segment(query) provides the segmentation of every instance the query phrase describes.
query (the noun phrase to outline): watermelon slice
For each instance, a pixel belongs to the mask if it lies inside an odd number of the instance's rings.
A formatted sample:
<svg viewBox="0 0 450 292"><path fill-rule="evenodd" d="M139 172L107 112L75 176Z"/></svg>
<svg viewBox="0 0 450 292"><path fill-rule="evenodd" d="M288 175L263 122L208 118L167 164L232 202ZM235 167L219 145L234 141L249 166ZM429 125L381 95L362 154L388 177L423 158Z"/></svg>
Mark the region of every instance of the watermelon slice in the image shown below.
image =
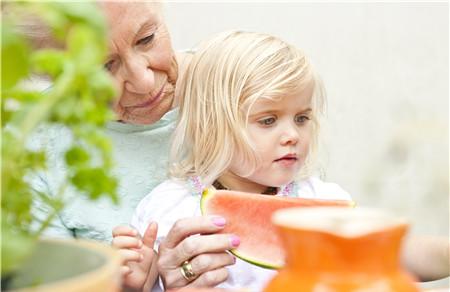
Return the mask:
<svg viewBox="0 0 450 292"><path fill-rule="evenodd" d="M230 251L236 256L245 261L264 268L277 269L283 266L284 262L284 253L282 245L278 238L277 231L271 221L272 215L275 211L284 208L299 207L333 206L352 207L355 205L353 201L337 200L327 200L296 198L257 194L224 190L218 190L206 189L203 193L201 200L201 210L203 215L218 215L224 217L227 221L225 228L219 233L230 233L239 236L241 242L239 247Z"/></svg>

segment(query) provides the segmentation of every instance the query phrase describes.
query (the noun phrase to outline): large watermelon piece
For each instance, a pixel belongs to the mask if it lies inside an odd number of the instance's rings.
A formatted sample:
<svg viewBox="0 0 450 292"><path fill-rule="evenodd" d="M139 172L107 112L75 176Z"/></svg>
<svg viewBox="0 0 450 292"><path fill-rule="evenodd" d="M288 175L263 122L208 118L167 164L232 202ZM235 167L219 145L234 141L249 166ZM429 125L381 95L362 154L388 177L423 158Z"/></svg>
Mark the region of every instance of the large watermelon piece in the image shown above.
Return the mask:
<svg viewBox="0 0 450 292"><path fill-rule="evenodd" d="M296 198L257 194L224 190L216 190L208 189L203 192L201 200L201 210L203 215L218 215L224 217L227 223L221 233L230 233L239 236L241 242L239 247L230 251L237 257L248 262L264 268L275 269L282 267L284 263L284 252L281 242L278 237L275 227L271 221L272 214L276 211L283 208L298 207L333 206L352 207L355 205L353 201L337 200L327 200Z"/></svg>

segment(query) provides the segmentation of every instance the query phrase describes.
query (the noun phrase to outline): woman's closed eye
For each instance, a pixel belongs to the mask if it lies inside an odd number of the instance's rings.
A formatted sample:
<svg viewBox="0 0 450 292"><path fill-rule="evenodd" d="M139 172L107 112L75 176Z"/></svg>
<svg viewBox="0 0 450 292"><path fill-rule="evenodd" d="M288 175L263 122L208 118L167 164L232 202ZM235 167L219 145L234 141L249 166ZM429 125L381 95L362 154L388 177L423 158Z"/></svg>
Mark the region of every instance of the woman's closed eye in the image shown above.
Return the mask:
<svg viewBox="0 0 450 292"><path fill-rule="evenodd" d="M265 126L269 126L275 123L276 121L276 117L274 117L270 116L272 117L267 117L260 119L257 121L260 125Z"/></svg>
<svg viewBox="0 0 450 292"><path fill-rule="evenodd" d="M154 34L152 34L150 35L140 39L136 42L136 45L146 45L150 43L151 43L154 38Z"/></svg>
<svg viewBox="0 0 450 292"><path fill-rule="evenodd" d="M107 61L104 65L104 68L108 71L112 72L113 67L115 60L111 60Z"/></svg>
<svg viewBox="0 0 450 292"><path fill-rule="evenodd" d="M294 119L297 124L302 125L309 121L310 119L310 117L306 115L296 115Z"/></svg>

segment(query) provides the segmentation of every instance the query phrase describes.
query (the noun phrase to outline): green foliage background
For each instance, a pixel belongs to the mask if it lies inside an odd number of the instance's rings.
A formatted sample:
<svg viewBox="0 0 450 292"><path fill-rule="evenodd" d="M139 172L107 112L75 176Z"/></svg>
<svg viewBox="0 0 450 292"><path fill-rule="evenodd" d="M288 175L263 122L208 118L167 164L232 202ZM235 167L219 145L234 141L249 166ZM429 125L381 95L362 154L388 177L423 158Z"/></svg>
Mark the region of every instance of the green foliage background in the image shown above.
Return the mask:
<svg viewBox="0 0 450 292"><path fill-rule="evenodd" d="M14 270L26 256L30 254L37 239L58 212L62 210L65 204L64 189L70 184L78 189L80 194L95 200L105 195L117 202L116 188L117 184L111 173L110 143L102 131L103 125L114 116L107 105L115 95L111 79L103 68L103 63L107 50L105 19L92 2L9 2L4 8L8 11L2 11L1 77L2 167L1 196L2 220L2 275ZM63 124L72 130L75 139L73 144L65 155L68 173L67 180L56 196L33 192L25 179L26 175L33 172L47 169L45 152L31 151L25 147L27 139L38 126L53 123ZM63 44L64 49L33 49L27 39L16 27L28 12L39 17L50 27L54 38ZM51 78L52 87L44 92L23 88L22 81L33 74L42 74ZM33 200L40 200L46 203L51 211L45 220L40 221L32 215L31 209ZM100 154L100 163L92 164L91 153Z"/></svg>

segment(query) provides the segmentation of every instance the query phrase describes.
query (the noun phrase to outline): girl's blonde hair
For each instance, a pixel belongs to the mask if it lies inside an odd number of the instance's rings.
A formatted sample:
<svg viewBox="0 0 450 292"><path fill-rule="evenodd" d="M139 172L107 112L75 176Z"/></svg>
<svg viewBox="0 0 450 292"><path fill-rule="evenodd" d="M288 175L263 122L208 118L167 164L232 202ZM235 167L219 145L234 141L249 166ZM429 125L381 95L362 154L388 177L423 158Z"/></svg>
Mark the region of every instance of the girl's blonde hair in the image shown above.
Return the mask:
<svg viewBox="0 0 450 292"><path fill-rule="evenodd" d="M304 88L313 82L314 90L312 101L313 119L313 138L307 160L299 176L308 175L316 152L319 126L317 118L323 109L324 99L324 89L303 52L276 37L266 34L238 31L222 33L202 44L193 57L179 85L181 98L180 117L174 135L170 158L170 173L172 177L183 178L194 175L200 176L205 184L210 184L222 174L229 167L234 155L238 152L255 170L260 159L257 155L246 130L249 110L254 102L260 98L279 99L286 95Z"/></svg>

